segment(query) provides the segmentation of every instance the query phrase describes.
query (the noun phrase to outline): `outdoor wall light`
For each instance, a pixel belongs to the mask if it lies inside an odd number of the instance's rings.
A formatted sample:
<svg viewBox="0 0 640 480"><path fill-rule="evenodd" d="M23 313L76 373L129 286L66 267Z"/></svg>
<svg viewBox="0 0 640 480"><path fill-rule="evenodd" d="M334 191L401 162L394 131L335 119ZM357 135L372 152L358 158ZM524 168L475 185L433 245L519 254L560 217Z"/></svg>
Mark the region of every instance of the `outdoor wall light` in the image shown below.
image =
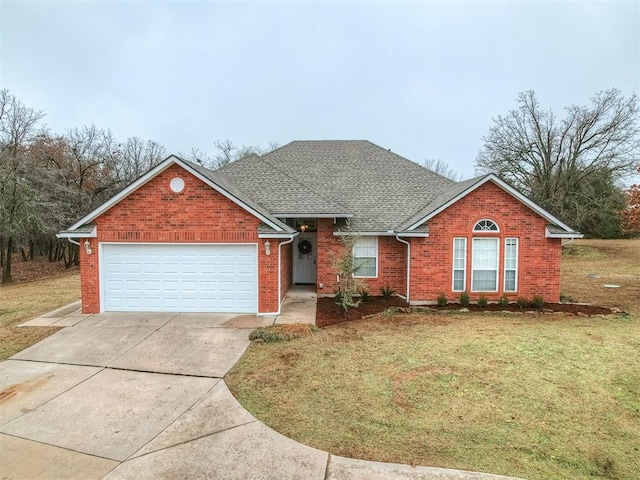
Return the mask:
<svg viewBox="0 0 640 480"><path fill-rule="evenodd" d="M269 240L266 240L264 245L265 247L265 253L268 257L269 256L271 252L270 249L270 244Z"/></svg>
<svg viewBox="0 0 640 480"><path fill-rule="evenodd" d="M84 247L87 254L87 255L91 255L92 254L92 250L91 245L89 240L87 238L84 243Z"/></svg>
<svg viewBox="0 0 640 480"><path fill-rule="evenodd" d="M307 230L308 226L306 223L304 223L300 225L300 228L302 232L305 232Z"/></svg>

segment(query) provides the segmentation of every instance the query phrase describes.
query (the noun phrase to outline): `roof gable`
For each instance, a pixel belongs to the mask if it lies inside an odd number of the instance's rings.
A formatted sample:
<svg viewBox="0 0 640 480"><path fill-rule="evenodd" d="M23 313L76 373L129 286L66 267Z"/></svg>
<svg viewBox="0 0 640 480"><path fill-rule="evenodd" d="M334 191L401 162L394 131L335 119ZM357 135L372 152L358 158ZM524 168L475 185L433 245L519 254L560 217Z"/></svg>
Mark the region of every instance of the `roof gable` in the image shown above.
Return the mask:
<svg viewBox="0 0 640 480"><path fill-rule="evenodd" d="M414 230L438 214L486 183L491 182L495 184L507 193L518 200L546 220L556 227L553 236L575 238L583 237L582 235L529 199L494 174L488 174L483 176L460 182L437 198L415 214L407 219L401 226L402 230L410 231ZM559 234L560 229L564 232Z"/></svg>
<svg viewBox="0 0 640 480"><path fill-rule="evenodd" d="M206 168L199 166L174 155L171 155L158 165L140 177L111 198L75 223L65 231L67 237L72 232L93 221L108 210L172 165L176 164L205 183L212 188L259 219L276 231L293 233L293 229L272 215L263 207L254 202L251 198L242 192L236 187Z"/></svg>

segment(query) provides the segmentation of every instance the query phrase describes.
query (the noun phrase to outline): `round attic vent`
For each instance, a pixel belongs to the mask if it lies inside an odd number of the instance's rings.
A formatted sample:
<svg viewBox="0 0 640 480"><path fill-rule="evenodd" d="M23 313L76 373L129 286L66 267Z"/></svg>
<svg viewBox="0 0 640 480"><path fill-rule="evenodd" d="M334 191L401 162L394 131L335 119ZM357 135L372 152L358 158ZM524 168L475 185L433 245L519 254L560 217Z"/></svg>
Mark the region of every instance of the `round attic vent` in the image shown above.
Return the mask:
<svg viewBox="0 0 640 480"><path fill-rule="evenodd" d="M182 192L184 190L185 184L183 179L179 177L174 177L170 182L170 187L173 192L178 193Z"/></svg>

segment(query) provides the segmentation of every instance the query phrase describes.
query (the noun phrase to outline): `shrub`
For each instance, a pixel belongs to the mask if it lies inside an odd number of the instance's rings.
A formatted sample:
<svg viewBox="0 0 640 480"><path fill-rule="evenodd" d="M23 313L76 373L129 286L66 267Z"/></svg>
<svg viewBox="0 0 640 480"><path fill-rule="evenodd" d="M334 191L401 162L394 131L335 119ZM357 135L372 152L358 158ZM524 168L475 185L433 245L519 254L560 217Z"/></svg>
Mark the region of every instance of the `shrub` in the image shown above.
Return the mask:
<svg viewBox="0 0 640 480"><path fill-rule="evenodd" d="M534 296L531 303L533 307L538 308L542 308L544 305L544 301L542 297L540 296Z"/></svg>
<svg viewBox="0 0 640 480"><path fill-rule="evenodd" d="M484 296L480 296L477 302L477 305L481 308L486 308L488 304L488 301L486 297Z"/></svg>
<svg viewBox="0 0 640 480"><path fill-rule="evenodd" d="M369 292L365 289L362 289L360 292L360 299L362 302L366 302L370 300L370 296Z"/></svg>
<svg viewBox="0 0 640 480"><path fill-rule="evenodd" d="M499 298L498 305L503 309L508 307L509 302L508 298L506 294L504 294Z"/></svg>
<svg viewBox="0 0 640 480"><path fill-rule="evenodd" d="M522 309L526 308L529 304L529 301L526 299L522 297L519 297L516 302L517 306L521 309Z"/></svg>
<svg viewBox="0 0 640 480"><path fill-rule="evenodd" d="M393 289L388 285L385 286L380 288L380 291L382 296L385 300L389 300L393 295L396 291Z"/></svg>
<svg viewBox="0 0 640 480"><path fill-rule="evenodd" d="M463 307L467 307L468 306L470 302L470 298L469 293L465 291L466 292L461 293L460 296L459 302Z"/></svg>
<svg viewBox="0 0 640 480"><path fill-rule="evenodd" d="M560 303L574 303L575 301L573 297L569 295L561 293L560 296Z"/></svg>
<svg viewBox="0 0 640 480"><path fill-rule="evenodd" d="M448 301L448 300L445 294L443 293L441 293L437 298L437 305L442 306L440 307L447 305Z"/></svg>

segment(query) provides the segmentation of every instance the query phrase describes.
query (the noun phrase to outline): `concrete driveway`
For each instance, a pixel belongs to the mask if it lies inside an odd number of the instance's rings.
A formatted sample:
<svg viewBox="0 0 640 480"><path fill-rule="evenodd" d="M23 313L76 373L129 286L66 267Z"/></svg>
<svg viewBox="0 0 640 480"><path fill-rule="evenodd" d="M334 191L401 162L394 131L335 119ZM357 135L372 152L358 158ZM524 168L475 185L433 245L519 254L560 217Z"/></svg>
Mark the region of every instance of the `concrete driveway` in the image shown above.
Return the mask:
<svg viewBox="0 0 640 480"><path fill-rule="evenodd" d="M466 472L368 462L343 458L300 444L277 433L254 418L235 400L222 379L249 345L248 334L257 325L274 323L275 318L211 314L108 314L78 316L77 321L65 320L70 326L0 364L0 473L2 478L159 479L199 478L249 479L465 479L506 478Z"/></svg>

